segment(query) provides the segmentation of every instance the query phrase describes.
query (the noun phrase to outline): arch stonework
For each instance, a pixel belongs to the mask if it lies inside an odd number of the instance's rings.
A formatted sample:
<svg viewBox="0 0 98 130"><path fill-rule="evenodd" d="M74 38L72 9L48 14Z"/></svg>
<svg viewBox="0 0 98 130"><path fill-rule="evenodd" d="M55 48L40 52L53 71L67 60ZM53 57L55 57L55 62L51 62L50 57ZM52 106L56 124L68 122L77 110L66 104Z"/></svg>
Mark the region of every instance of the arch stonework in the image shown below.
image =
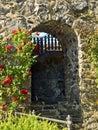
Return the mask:
<svg viewBox="0 0 98 130"><path fill-rule="evenodd" d="M72 113L74 113L74 117L76 112L77 113L78 111L78 116L76 117L79 117L81 112L80 109L79 104L80 106L79 91L79 70L78 51L78 40L76 35L73 29L68 25L63 22L52 20L40 24L34 28L33 27L32 32L37 32L35 31L48 33L50 34L56 38L58 39L59 43L60 44L62 45L63 53L63 58L64 74L65 74L64 77L65 80L64 83L65 88L64 88L66 92L66 96L64 98L60 103L60 101L56 104L57 108L55 108L58 113L60 113L56 115L54 114L56 117L62 118L66 117L66 114L69 113L73 115ZM61 111L67 111L63 114L60 114L63 112ZM60 109L60 106L62 106L63 110ZM52 54L50 54L51 56L52 58ZM37 64L41 64L40 62ZM48 90L47 86L46 84L46 87ZM66 106L64 109L64 105ZM46 60L48 58L47 56ZM44 60L44 57L43 58ZM39 78L40 80L40 77ZM33 86L32 87L33 89Z"/></svg>

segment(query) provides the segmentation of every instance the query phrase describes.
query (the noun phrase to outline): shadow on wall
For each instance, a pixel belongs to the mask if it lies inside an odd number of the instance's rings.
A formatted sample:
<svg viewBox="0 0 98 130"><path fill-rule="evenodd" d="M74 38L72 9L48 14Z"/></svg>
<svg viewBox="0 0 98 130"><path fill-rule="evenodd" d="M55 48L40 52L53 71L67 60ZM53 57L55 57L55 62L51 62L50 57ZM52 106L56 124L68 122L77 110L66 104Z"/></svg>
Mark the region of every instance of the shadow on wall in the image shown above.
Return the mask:
<svg viewBox="0 0 98 130"><path fill-rule="evenodd" d="M32 77L32 101L39 102L44 102L48 104L53 103L57 103L59 101L63 101L65 96L65 92L64 73L63 56L62 52L51 52L47 53L46 51L46 54L45 54L40 57L39 58L37 63L33 66L32 67L33 76Z"/></svg>

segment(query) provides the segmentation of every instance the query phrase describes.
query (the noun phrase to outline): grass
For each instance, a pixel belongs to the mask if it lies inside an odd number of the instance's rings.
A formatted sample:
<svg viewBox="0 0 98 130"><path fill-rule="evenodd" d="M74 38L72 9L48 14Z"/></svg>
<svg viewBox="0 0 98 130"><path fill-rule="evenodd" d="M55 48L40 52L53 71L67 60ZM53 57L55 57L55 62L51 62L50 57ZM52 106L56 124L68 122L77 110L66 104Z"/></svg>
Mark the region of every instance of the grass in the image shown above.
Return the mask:
<svg viewBox="0 0 98 130"><path fill-rule="evenodd" d="M3 119L0 123L0 130L62 130L59 128L58 127L56 123L54 123L47 121L42 120L38 120L38 116L30 115L30 114L27 116L19 116L21 117L17 116L14 116L10 114L9 113L8 117ZM67 130L67 128L63 128L63 130Z"/></svg>

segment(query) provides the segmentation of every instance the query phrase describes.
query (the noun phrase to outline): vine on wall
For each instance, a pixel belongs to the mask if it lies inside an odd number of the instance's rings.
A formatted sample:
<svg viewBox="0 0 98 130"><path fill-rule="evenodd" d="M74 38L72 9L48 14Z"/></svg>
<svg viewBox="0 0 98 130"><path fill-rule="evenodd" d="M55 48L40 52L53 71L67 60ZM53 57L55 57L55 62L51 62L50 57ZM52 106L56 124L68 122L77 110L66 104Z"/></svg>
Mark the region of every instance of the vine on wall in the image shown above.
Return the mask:
<svg viewBox="0 0 98 130"><path fill-rule="evenodd" d="M9 110L13 111L15 109L20 105L22 105L27 102L29 102L30 94L29 90L29 86L25 86L24 82L31 77L32 73L30 70L32 64L35 62L36 56L32 53L35 48L35 43L34 45L31 41L31 35L29 30L21 29L20 28L16 30L13 30L9 37L5 38L4 39L0 41L0 105L2 110Z"/></svg>
<svg viewBox="0 0 98 130"><path fill-rule="evenodd" d="M95 77L95 85L96 89L95 87L94 92L95 92L94 95L95 96L94 99L96 103L97 106L98 104L98 31L96 28L94 31L90 32L89 33L85 38L86 45L85 46L84 51L85 51L87 56L93 64L94 66L94 72L96 72L92 75Z"/></svg>

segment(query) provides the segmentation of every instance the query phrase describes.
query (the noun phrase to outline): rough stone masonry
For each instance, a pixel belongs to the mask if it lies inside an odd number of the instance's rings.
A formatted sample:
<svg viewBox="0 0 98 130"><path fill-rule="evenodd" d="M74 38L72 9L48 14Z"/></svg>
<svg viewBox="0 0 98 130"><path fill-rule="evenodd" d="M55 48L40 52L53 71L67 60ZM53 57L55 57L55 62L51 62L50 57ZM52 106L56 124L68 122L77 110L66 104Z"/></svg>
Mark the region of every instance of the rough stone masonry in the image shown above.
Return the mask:
<svg viewBox="0 0 98 130"><path fill-rule="evenodd" d="M68 54L70 54L70 58L75 68L73 70L71 66L68 66L70 71L72 70L74 74L75 77L77 77L75 71L78 62L78 69L77 67L78 75L79 80L76 78L73 83L73 81L69 83L70 88L73 88L74 92L74 93L78 93L79 88L80 102L81 109L83 122L82 123L81 130L98 130L98 106L94 105L93 99L95 90L94 89L95 84L94 79L94 71L93 66L86 57L84 50L85 45L85 41L84 40L80 34L80 28L84 27L88 27L86 26L89 22L89 26L88 26L91 30L95 28L98 28L98 1L96 0L57 0L56 2L53 0L41 0L37 1L31 0L0 0L0 36L1 40L4 37L8 36L11 31L19 27L22 28L30 29L31 30L35 27L41 23L51 20L59 20L71 26L74 30L77 36L78 42L77 46L74 45L70 46L73 50ZM68 104L64 106L64 104L60 103L59 104L60 112L63 108L62 112L66 112L65 108ZM74 104L74 102L72 103L71 101L71 109ZM58 112L56 109L55 113L59 116ZM77 109L76 111L74 110L77 114ZM77 84L77 80L78 82L78 87ZM77 54L74 53L76 52ZM76 109L76 104L75 107Z"/></svg>

